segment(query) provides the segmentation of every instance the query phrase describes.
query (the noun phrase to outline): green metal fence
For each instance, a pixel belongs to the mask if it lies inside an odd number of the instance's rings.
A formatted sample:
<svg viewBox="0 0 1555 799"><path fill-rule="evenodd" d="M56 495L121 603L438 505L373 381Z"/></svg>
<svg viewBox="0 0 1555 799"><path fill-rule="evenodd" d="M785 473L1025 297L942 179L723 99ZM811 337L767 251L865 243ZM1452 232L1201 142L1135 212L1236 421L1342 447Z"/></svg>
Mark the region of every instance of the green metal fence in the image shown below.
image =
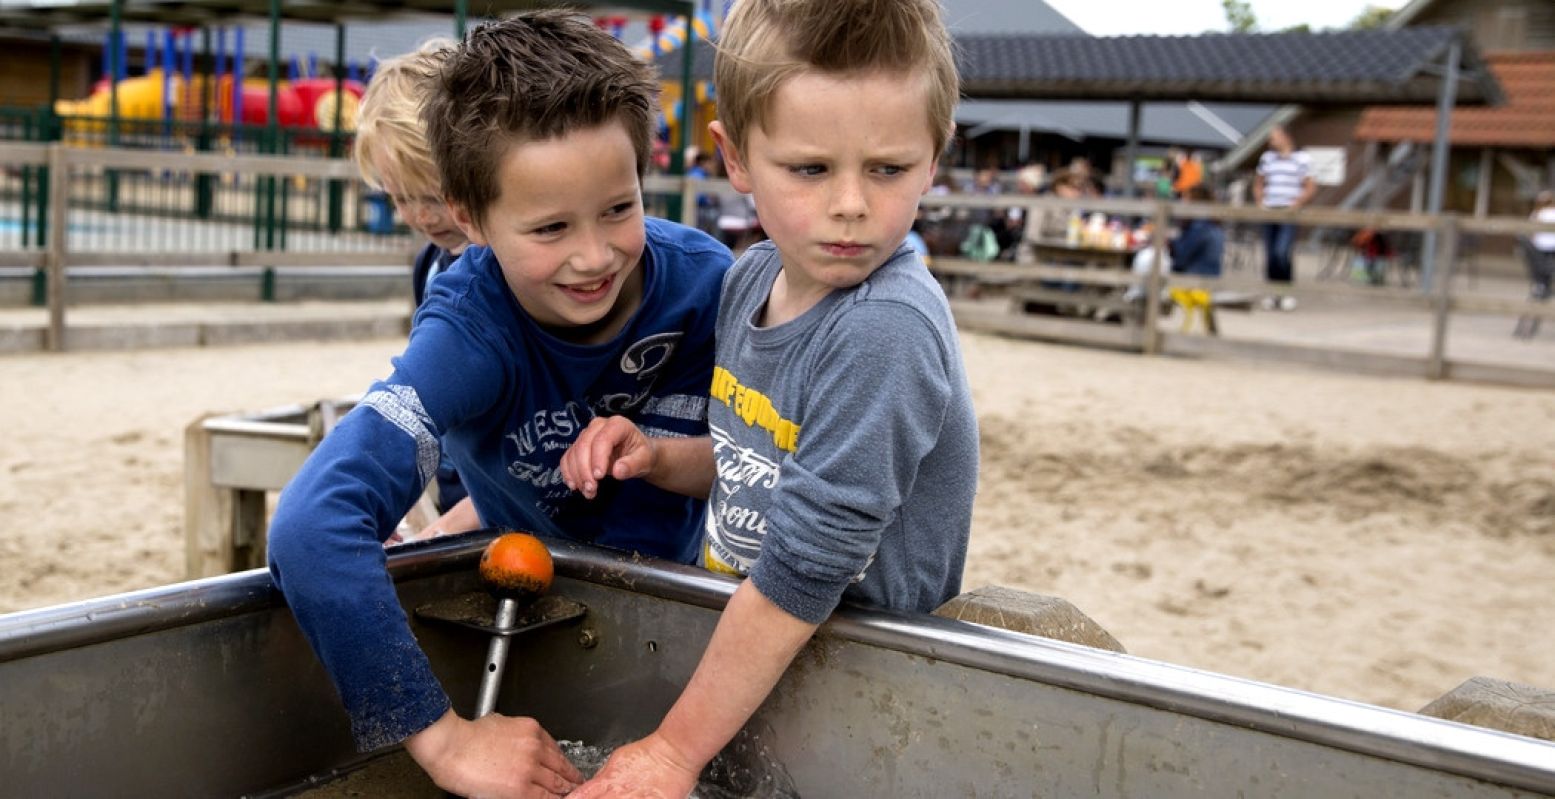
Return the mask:
<svg viewBox="0 0 1555 799"><path fill-rule="evenodd" d="M349 239L408 235L409 229L395 217L391 205L360 181L153 170L106 169L94 173L78 171L71 175L69 204L72 209L166 219L194 220L247 227L253 249L286 251L294 247L296 233L328 233ZM350 152L351 134L315 129L281 128L176 120L118 119L56 116L47 109L0 108L0 142L62 142L73 147L139 149L165 153L217 153L235 156L268 154L337 159ZM23 165L6 168L0 180L0 245L14 251L44 247L47 236L47 167ZM104 249L136 248L149 242L97 237ZM339 241L335 245L351 249L366 242Z"/></svg>

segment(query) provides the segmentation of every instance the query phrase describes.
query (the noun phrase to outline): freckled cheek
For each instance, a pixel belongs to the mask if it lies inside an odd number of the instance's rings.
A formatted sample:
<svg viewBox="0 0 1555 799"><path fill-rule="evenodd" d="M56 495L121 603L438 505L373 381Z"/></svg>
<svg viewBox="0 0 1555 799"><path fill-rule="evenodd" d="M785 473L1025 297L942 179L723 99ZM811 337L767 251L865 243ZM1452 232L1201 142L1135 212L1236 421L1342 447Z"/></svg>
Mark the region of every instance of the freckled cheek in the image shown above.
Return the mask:
<svg viewBox="0 0 1555 799"><path fill-rule="evenodd" d="M807 201L801 198L781 198L774 206L771 212L763 215L758 208L758 218L764 228L774 228L791 236L808 237L816 225L816 220L826 218L824 204L814 199Z"/></svg>

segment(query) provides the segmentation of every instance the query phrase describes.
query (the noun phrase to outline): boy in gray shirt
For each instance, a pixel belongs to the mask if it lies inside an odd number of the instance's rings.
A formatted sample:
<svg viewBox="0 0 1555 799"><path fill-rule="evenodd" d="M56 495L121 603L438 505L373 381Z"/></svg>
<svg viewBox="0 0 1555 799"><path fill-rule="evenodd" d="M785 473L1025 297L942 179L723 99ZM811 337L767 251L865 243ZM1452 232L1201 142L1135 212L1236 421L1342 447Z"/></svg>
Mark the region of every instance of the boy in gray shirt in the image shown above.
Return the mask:
<svg viewBox="0 0 1555 799"><path fill-rule="evenodd" d="M726 23L714 70L721 119L711 125L735 188L753 195L768 241L752 246L728 273L721 293L707 438L649 437L620 417L595 419L561 460L566 484L592 497L603 479L643 478L660 487L709 497L701 562L711 570L749 577L732 596L692 680L654 734L618 750L576 797L640 795L686 796L704 765L731 739L768 694L798 650L844 597L900 610L928 612L958 593L969 533L978 459L977 425L948 302L920 259L903 243L950 131L959 84L937 1L742 0Z"/></svg>

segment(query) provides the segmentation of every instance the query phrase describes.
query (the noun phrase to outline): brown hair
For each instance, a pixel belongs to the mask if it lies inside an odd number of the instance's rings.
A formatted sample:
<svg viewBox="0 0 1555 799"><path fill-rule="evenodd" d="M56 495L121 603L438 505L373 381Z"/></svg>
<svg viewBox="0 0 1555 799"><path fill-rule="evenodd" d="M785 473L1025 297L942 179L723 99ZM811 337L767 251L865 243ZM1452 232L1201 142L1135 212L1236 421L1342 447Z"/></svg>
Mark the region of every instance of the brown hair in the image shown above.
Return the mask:
<svg viewBox="0 0 1555 799"><path fill-rule="evenodd" d="M635 57L625 46L572 11L549 10L526 13L475 28L444 64L422 114L447 201L462 207L478 225L500 194L497 177L502 157L516 142L557 139L577 130L619 122L633 141L640 176L650 162L653 124L656 118L658 89L652 68Z"/></svg>
<svg viewBox="0 0 1555 799"><path fill-rule="evenodd" d="M929 83L927 121L938 154L947 142L960 89L951 40L941 17L939 0L740 0L731 11L720 37L714 71L719 118L737 150L744 147L751 126L762 124L776 90L795 75L811 70L834 74L891 71L926 75Z"/></svg>
<svg viewBox="0 0 1555 799"><path fill-rule="evenodd" d="M423 102L441 65L456 45L452 39L435 38L426 41L415 51L380 62L362 98L356 128L353 155L364 181L375 189L383 189L384 175L380 173L374 154L381 155L403 192L441 196L439 174L428 144L421 118Z"/></svg>

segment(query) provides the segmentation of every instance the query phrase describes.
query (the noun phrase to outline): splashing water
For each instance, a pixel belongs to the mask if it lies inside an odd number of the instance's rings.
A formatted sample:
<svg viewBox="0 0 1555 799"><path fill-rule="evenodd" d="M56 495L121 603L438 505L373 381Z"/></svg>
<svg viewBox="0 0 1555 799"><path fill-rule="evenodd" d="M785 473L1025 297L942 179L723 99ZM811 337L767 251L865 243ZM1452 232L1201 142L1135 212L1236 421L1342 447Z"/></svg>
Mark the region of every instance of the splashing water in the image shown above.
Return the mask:
<svg viewBox="0 0 1555 799"><path fill-rule="evenodd" d="M693 790L688 799L800 799L791 786L785 772L772 761L762 746L759 766L737 765L722 754L715 758L704 773L704 777ZM609 758L615 747L590 746L579 741L560 740L558 744L563 753L586 778L592 778ZM739 754L743 754L745 743L737 739L734 747Z"/></svg>

